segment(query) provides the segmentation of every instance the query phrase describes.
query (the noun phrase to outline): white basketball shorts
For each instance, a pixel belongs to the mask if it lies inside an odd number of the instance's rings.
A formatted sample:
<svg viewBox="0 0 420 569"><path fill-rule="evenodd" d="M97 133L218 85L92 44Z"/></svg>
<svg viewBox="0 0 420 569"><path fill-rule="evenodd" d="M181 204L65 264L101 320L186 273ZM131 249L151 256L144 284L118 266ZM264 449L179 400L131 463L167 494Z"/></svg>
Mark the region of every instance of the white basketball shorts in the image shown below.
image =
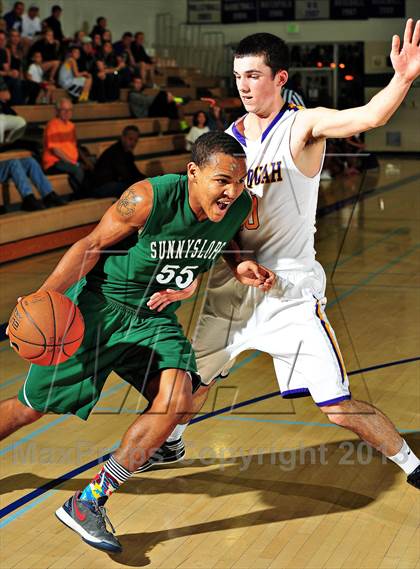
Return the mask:
<svg viewBox="0 0 420 569"><path fill-rule="evenodd" d="M325 314L325 274L320 264L316 263L312 272L295 271L279 272L277 282L271 291L265 293L256 288L244 286L234 278L225 264L220 263L215 268L209 280L206 299L193 338L193 346L196 353L198 368L203 383L208 384L216 377L227 375L236 357L245 350L258 350L272 355L278 383L282 396L288 398L310 395L318 406L330 405L351 398L347 374L334 332Z"/></svg>

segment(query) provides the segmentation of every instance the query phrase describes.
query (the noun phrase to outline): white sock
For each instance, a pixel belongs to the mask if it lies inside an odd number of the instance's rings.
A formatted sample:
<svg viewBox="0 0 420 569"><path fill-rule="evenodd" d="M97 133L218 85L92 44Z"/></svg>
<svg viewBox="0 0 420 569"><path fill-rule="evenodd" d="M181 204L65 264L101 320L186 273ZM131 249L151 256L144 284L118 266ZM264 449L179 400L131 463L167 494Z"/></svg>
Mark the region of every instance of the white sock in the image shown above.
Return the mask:
<svg viewBox="0 0 420 569"><path fill-rule="evenodd" d="M396 455L386 457L391 460L401 468L407 475L413 472L420 464L420 460L410 448L404 439L402 446L400 450Z"/></svg>
<svg viewBox="0 0 420 569"><path fill-rule="evenodd" d="M177 440L181 438L186 428L187 428L188 424L178 424L166 440L166 442L172 442Z"/></svg>

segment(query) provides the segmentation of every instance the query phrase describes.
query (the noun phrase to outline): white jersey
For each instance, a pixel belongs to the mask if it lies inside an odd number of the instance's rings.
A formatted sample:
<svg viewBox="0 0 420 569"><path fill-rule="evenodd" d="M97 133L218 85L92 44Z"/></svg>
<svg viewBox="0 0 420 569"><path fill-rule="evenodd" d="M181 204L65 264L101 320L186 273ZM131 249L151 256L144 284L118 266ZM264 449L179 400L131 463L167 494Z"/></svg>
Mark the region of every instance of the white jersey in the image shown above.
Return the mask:
<svg viewBox="0 0 420 569"><path fill-rule="evenodd" d="M254 141L246 139L239 131L235 122L226 131L236 138L242 145L246 154L248 172L246 185L253 197L253 210L241 234L241 248L253 252L253 257L260 263L275 271L311 270L315 263L314 235L320 171L312 178L306 176L299 171L292 158L289 144L291 128L299 108L295 105L286 103L259 139Z"/></svg>
<svg viewBox="0 0 420 569"><path fill-rule="evenodd" d="M257 350L271 354L282 397L288 398L311 395L318 406L332 405L351 398L348 379L334 332L325 315L325 272L315 260L314 239L319 173L312 178L303 175L295 165L289 149L290 131L298 110L296 105L286 104L257 141L249 141L242 136L235 124L226 131L241 143L246 153L248 170L247 185L253 197L253 210L241 234L242 249L252 250L257 261L275 271L278 277L271 290L265 293L257 288L242 285L224 262L216 266L209 277L206 298L193 338L193 345L202 382L208 385L214 378L226 376L236 357L246 350Z"/></svg>

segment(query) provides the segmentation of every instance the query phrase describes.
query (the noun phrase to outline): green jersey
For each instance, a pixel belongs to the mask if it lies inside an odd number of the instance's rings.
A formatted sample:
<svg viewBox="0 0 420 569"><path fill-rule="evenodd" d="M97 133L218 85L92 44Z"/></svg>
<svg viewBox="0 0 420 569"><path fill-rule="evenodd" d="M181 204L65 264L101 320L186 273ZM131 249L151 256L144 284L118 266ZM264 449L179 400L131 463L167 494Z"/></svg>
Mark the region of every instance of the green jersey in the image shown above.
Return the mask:
<svg viewBox="0 0 420 569"><path fill-rule="evenodd" d="M190 207L187 176L170 174L149 179L153 189L153 204L151 212L144 226L139 232L120 242L102 254L98 263L86 277L88 289L99 292L107 298L140 310L150 312L146 303L155 292L169 288L182 289L188 287L199 274L206 272L225 249L229 242L233 238L248 215L251 207L251 198L245 190L230 207L223 219L218 223L207 220L199 221ZM180 303L173 303L164 310L168 312L174 312Z"/></svg>

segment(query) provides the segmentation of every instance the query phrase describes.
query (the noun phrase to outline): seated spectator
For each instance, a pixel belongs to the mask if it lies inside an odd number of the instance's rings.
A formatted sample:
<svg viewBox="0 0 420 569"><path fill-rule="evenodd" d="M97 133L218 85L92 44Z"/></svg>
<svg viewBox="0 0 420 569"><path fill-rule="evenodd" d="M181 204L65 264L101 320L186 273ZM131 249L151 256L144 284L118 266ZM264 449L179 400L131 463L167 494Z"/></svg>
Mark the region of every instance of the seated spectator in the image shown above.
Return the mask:
<svg viewBox="0 0 420 569"><path fill-rule="evenodd" d="M24 100L22 78L21 80L19 72L15 69L11 69L10 60L10 52L6 45L7 43L6 34L0 30L0 75L4 80L10 92L11 98L10 105L23 104Z"/></svg>
<svg viewBox="0 0 420 569"><path fill-rule="evenodd" d="M105 30L102 35L101 37L102 43L106 41L108 41L112 43L112 34L110 30Z"/></svg>
<svg viewBox="0 0 420 569"><path fill-rule="evenodd" d="M98 17L96 20L96 24L93 28L90 34L92 40L97 33L102 39L103 32L107 31L107 21L105 17Z"/></svg>
<svg viewBox="0 0 420 569"><path fill-rule="evenodd" d="M92 76L86 71L80 72L77 63L80 56L80 49L76 46L72 47L68 56L60 67L58 78L59 85L67 91L73 98L77 99L81 102L85 102L89 100L89 95L92 83Z"/></svg>
<svg viewBox="0 0 420 569"><path fill-rule="evenodd" d="M83 197L83 190L84 170L79 158L79 153L77 144L75 124L71 122L73 105L70 99L66 98L62 98L56 104L56 117L49 121L46 126L44 133L44 144L42 160L44 169L47 174L65 173L69 174L69 182L77 197Z"/></svg>
<svg viewBox="0 0 420 569"><path fill-rule="evenodd" d="M227 118L225 113L221 107L216 103L216 105L210 107L208 113L208 126L211 131L225 131L229 125L229 121Z"/></svg>
<svg viewBox="0 0 420 569"><path fill-rule="evenodd" d="M27 81L29 84L34 83L38 86L39 93L41 94L41 102L45 104L49 104L53 102L55 88L55 84L44 77L44 71L42 67L42 56L40 52L34 52L32 56L32 63L30 64L26 74ZM30 96L28 98L28 104L35 104L37 101L37 94L35 94L35 89L33 89Z"/></svg>
<svg viewBox="0 0 420 569"><path fill-rule="evenodd" d="M100 34L94 34L92 37L92 46L95 57L100 57L102 53L102 38Z"/></svg>
<svg viewBox="0 0 420 569"><path fill-rule="evenodd" d="M6 75L5 71L9 69L8 68L7 66L4 70L3 67L5 65L9 65L9 57L7 49L7 35L4 31L0 31L0 66L1 76L5 78Z"/></svg>
<svg viewBox="0 0 420 569"><path fill-rule="evenodd" d="M24 39L29 41L29 43L33 41L36 37L41 34L41 23L39 15L39 9L36 5L31 5L28 9L28 13L22 15L22 30L21 34Z"/></svg>
<svg viewBox="0 0 420 569"><path fill-rule="evenodd" d="M124 128L120 140L104 151L96 162L92 178L92 183L94 184L93 195L98 198L105 197L120 197L123 192L131 185L138 181L145 179L145 177L138 169L135 163L134 151L140 134L139 130L135 125L131 125Z"/></svg>
<svg viewBox="0 0 420 569"><path fill-rule="evenodd" d="M51 15L47 18L44 21L47 27L52 30L53 34L55 40L59 42L61 45L65 38L63 33L61 24L60 19L62 12L62 8L58 5L53 5L51 9Z"/></svg>
<svg viewBox="0 0 420 569"><path fill-rule="evenodd" d="M149 110L152 104L156 97L156 94L144 94L145 87L142 78L136 77L132 79L131 89L128 94L128 99L130 111L132 115L137 118L144 118L149 116ZM163 114L160 116L164 116Z"/></svg>
<svg viewBox="0 0 420 569"><path fill-rule="evenodd" d="M194 114L193 119L193 125L190 130L186 136L186 149L191 150L193 143L203 134L210 131L209 127L207 126L208 120L206 113L203 111L199 111Z"/></svg>
<svg viewBox="0 0 420 569"><path fill-rule="evenodd" d="M99 100L96 93L95 88L95 83L97 72L98 74L97 58L95 55L93 50L92 39L90 36L85 36L82 41L82 46L80 50L80 56L77 62L77 67L81 73L85 72L90 74L92 78L92 87L91 91L90 98L95 101Z"/></svg>
<svg viewBox="0 0 420 569"><path fill-rule="evenodd" d="M11 108L9 104L11 96L6 84L0 76L0 144L10 144L22 137L24 134L27 124L24 118L17 116L16 112Z"/></svg>
<svg viewBox="0 0 420 569"><path fill-rule="evenodd" d="M49 81L54 81L58 69L60 65L59 48L59 43L54 38L53 31L49 28L45 28L42 38L35 42L30 49L28 56L29 60L31 60L33 53L39 51L42 56L42 67L45 74Z"/></svg>
<svg viewBox="0 0 420 569"><path fill-rule="evenodd" d="M97 68L97 59L94 53L92 42L92 40L89 36L85 36L82 40L82 46L80 50L80 57L77 62L78 68L80 72L87 72L93 76L96 72Z"/></svg>
<svg viewBox="0 0 420 569"><path fill-rule="evenodd" d="M83 40L85 39L86 35L86 34L83 30L75 31L72 42L72 46L76 46L80 48L78 49L81 49L83 45Z"/></svg>
<svg viewBox="0 0 420 569"><path fill-rule="evenodd" d="M6 23L7 31L14 29L18 30L20 33L22 30L22 17L24 13L24 3L17 1L14 5L11 11L5 14L3 17Z"/></svg>
<svg viewBox="0 0 420 569"><path fill-rule="evenodd" d="M8 48L10 71L16 71L18 82L16 87L17 89L17 95L15 95L13 104L21 104L26 103L33 104L39 93L40 89L39 85L29 82L25 80L23 71L24 51L20 32L17 30L10 30L9 35Z"/></svg>
<svg viewBox="0 0 420 569"><path fill-rule="evenodd" d="M10 64L10 68L18 71L21 77L23 74L23 65L24 53L21 40L21 33L17 30L11 30L9 33L9 38L7 43L7 47L10 56L9 60Z"/></svg>
<svg viewBox="0 0 420 569"><path fill-rule="evenodd" d="M180 111L172 94L161 89L157 94L152 94L148 95L144 93L145 87L141 78L135 77L132 82L132 87L128 95L128 99L130 110L133 116L137 118L152 117L167 117L173 119L180 119Z"/></svg>
<svg viewBox="0 0 420 569"><path fill-rule="evenodd" d="M133 41L133 34L130 32L124 32L120 40L113 44L114 52L117 56L124 56L128 52L132 58L130 47Z"/></svg>
<svg viewBox="0 0 420 569"><path fill-rule="evenodd" d="M122 36L121 40L113 44L114 51L115 55L119 58L124 62L125 66L120 72L120 87L127 87L130 83L133 76L136 70L136 65L131 51L131 47L133 40L133 34L130 32L125 32Z"/></svg>
<svg viewBox="0 0 420 569"><path fill-rule="evenodd" d="M42 171L38 163L32 157L0 161L0 182L4 183L12 179L22 198L22 203L21 208L26 211L33 211L45 209L45 207L51 207L67 205L53 190L49 181ZM37 201L32 191L31 182L38 190L42 198L42 203Z"/></svg>
<svg viewBox="0 0 420 569"><path fill-rule="evenodd" d="M123 81L120 75L124 72L125 66L123 59L116 56L113 49L112 43L104 40L102 48L102 53L97 60L97 74L95 80L95 89L99 101L111 101L119 99L120 90L120 86Z"/></svg>
<svg viewBox="0 0 420 569"><path fill-rule="evenodd" d="M153 86L155 83L155 63L153 59L146 52L144 46L144 32L137 32L134 37L134 40L131 45L131 51L135 63L139 69L142 80L146 85L148 73L150 77L150 82Z"/></svg>
<svg viewBox="0 0 420 569"><path fill-rule="evenodd" d="M208 120L208 126L211 131L225 131L229 124L229 122L223 110L216 100L216 99L208 97L201 97L201 101L209 103L209 109L207 114Z"/></svg>

